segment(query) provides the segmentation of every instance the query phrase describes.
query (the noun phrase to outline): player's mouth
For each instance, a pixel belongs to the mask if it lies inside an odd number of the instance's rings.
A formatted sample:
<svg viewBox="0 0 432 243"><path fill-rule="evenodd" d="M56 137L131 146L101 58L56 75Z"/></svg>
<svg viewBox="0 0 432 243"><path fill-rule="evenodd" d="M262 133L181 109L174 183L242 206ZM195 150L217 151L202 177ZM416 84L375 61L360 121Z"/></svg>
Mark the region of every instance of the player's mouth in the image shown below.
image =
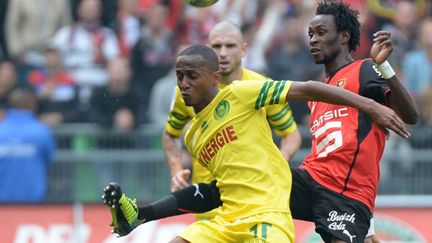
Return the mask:
<svg viewBox="0 0 432 243"><path fill-rule="evenodd" d="M188 97L190 97L192 95L188 92L186 92L182 91L181 94L183 98Z"/></svg>
<svg viewBox="0 0 432 243"><path fill-rule="evenodd" d="M312 48L311 47L310 52L312 56L316 56L320 54L321 52L321 50L317 48Z"/></svg>
<svg viewBox="0 0 432 243"><path fill-rule="evenodd" d="M219 64L219 68L221 69L225 69L229 68L230 63L227 61L220 61Z"/></svg>

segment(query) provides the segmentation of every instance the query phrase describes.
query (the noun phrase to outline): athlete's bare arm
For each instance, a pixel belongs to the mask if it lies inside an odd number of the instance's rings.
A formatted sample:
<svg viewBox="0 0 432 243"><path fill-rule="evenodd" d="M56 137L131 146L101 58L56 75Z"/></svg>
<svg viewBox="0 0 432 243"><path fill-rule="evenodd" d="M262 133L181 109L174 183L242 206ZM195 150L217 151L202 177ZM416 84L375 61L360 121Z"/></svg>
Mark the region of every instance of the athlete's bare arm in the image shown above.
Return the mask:
<svg viewBox="0 0 432 243"><path fill-rule="evenodd" d="M406 129L404 123L393 110L376 102L371 99L360 96L354 93L340 88L315 81L308 81L306 82L293 82L287 94L286 99L287 101L292 100L301 100L320 101L328 103L349 106L356 108L368 114L374 122L383 127L393 131L404 138L408 138L410 135Z"/></svg>
<svg viewBox="0 0 432 243"><path fill-rule="evenodd" d="M301 146L301 135L298 130L297 128L295 131L291 133L281 137L282 138L280 144L280 150L282 154L287 161L290 161Z"/></svg>
<svg viewBox="0 0 432 243"><path fill-rule="evenodd" d="M399 80L395 74L394 76L386 80L391 92L389 96L389 104L392 109L401 117L404 122L409 124L413 124L417 123L419 115L418 109L413 99L407 90L404 86ZM390 37L390 32L386 31L380 31L374 34L374 43L371 49L371 57L376 64L380 64L386 61L390 55L393 50L392 43Z"/></svg>
<svg viewBox="0 0 432 243"><path fill-rule="evenodd" d="M191 173L189 169L184 169L182 165L181 156L180 138L171 135L164 130L163 137L163 148L168 165L170 170L171 176L171 183L170 187L172 192L189 186L187 181Z"/></svg>

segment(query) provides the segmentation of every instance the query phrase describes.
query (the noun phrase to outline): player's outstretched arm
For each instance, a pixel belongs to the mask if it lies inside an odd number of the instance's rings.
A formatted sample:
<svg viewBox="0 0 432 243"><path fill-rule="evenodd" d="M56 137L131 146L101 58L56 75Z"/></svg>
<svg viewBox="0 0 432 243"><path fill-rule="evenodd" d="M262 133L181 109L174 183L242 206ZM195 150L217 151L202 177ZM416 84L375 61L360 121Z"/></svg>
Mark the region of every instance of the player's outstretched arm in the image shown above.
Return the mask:
<svg viewBox="0 0 432 243"><path fill-rule="evenodd" d="M408 138L410 134L408 133L402 120L393 110L378 103L368 98L363 97L354 93L340 88L315 81L309 81L305 82L293 82L287 94L286 99L287 101L292 100L299 100L320 101L333 104L349 106L359 109L359 110L368 114L374 122L383 127L393 131L403 138Z"/></svg>
<svg viewBox="0 0 432 243"><path fill-rule="evenodd" d="M375 64L375 65L382 75L382 77L386 80L391 92L389 96L389 104L392 109L401 117L404 122L410 124L414 124L418 122L419 112L417 106L407 90L397 77L390 64L386 61L390 55L393 50L392 43L390 37L390 32L386 31L379 31L374 34L374 43L371 49L371 53L370 54Z"/></svg>
<svg viewBox="0 0 432 243"><path fill-rule="evenodd" d="M189 186L187 181L191 173L189 169L183 169L181 161L181 152L180 141L178 137L173 136L166 131L164 131L163 136L163 148L168 165L170 170L171 178L171 182L170 186L171 192L173 192L186 187Z"/></svg>

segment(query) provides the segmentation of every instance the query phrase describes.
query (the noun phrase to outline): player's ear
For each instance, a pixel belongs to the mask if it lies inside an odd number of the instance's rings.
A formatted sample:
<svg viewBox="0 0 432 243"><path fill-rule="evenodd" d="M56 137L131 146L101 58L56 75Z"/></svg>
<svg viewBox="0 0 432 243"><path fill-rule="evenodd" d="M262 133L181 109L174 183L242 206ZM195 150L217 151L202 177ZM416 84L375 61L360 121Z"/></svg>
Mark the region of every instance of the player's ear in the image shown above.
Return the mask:
<svg viewBox="0 0 432 243"><path fill-rule="evenodd" d="M241 46L242 53L242 57L245 57L247 53L248 43L247 42L243 42L243 44Z"/></svg>
<svg viewBox="0 0 432 243"><path fill-rule="evenodd" d="M221 75L220 71L215 71L214 73L213 71L212 80L212 84L217 84L219 81L221 77Z"/></svg>
<svg viewBox="0 0 432 243"><path fill-rule="evenodd" d="M341 34L341 44L346 45L347 45L351 37L350 38L350 33L347 31L342 31Z"/></svg>

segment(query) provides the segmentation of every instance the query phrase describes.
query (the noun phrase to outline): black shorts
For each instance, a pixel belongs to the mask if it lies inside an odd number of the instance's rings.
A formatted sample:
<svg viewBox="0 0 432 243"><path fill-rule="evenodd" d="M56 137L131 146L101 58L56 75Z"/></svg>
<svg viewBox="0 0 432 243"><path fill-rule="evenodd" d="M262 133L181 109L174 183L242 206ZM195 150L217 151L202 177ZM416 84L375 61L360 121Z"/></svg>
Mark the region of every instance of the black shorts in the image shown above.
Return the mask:
<svg viewBox="0 0 432 243"><path fill-rule="evenodd" d="M367 206L360 202L330 190L317 183L304 169L298 168L292 169L292 189L290 202L290 206L293 218L301 220L310 221L315 223L315 231L319 234L325 242L330 242L334 238L352 243L356 242L363 243L369 228L372 215Z"/></svg>

